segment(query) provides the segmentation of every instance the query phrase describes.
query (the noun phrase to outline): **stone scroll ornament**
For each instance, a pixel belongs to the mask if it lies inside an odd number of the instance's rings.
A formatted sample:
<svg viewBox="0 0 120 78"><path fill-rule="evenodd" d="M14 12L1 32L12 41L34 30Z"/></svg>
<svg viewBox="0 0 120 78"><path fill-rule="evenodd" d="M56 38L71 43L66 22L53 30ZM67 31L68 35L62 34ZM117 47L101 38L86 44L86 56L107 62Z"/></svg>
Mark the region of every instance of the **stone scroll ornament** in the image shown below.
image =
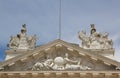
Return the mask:
<svg viewBox="0 0 120 78"><path fill-rule="evenodd" d="M36 45L36 41L37 39L36 35L32 36L27 37L29 36L27 36L27 31L26 24L23 24L22 27L21 31L18 35L17 33L17 36L12 36L10 37L10 41L8 45L9 48L12 49L26 49L24 50L30 49L34 49Z"/></svg>
<svg viewBox="0 0 120 78"><path fill-rule="evenodd" d="M81 46L82 48L87 49L112 49L113 47L113 43L112 39L109 39L108 36L109 35L106 31L103 35L99 32L97 32L94 24L91 24L91 27L90 36L87 36L85 31L82 31L78 32L78 38L82 41Z"/></svg>

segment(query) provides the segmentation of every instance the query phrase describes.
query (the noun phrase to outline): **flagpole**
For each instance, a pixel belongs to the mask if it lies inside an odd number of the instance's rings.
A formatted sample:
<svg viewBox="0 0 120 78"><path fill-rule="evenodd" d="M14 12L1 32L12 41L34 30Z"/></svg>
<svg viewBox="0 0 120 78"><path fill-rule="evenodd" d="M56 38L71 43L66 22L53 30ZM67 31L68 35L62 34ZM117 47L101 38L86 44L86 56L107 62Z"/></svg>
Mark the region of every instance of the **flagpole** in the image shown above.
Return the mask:
<svg viewBox="0 0 120 78"><path fill-rule="evenodd" d="M59 9L59 39L61 39L61 0L60 0Z"/></svg>

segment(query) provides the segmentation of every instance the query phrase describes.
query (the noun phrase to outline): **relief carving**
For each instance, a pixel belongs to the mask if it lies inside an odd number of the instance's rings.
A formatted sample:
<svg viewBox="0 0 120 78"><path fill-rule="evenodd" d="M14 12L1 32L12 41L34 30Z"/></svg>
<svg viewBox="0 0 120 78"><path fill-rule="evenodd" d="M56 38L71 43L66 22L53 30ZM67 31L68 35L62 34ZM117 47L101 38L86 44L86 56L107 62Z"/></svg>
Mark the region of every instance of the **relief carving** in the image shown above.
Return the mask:
<svg viewBox="0 0 120 78"><path fill-rule="evenodd" d="M53 59L48 59L43 62L39 62L35 63L33 67L32 68L33 71L47 70L89 70L93 69L87 66L83 65L80 63L82 61L78 60L74 61L69 59L68 56L67 52L65 55L65 59L64 57L56 57Z"/></svg>

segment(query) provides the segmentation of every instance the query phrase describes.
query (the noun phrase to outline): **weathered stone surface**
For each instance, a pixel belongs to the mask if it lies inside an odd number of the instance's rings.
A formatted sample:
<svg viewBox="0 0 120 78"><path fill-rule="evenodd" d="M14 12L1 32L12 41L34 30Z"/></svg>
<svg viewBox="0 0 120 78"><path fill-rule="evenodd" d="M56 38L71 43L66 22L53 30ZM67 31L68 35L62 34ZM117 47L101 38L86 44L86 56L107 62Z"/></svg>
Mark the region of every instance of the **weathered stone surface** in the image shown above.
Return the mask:
<svg viewBox="0 0 120 78"><path fill-rule="evenodd" d="M34 49L36 45L36 35L32 36L27 37L29 36L27 36L27 31L26 24L23 24L22 27L20 34L17 34L17 36L11 36L10 39L10 44L9 42L8 47L11 49L15 49L15 50L19 49L26 50L30 49Z"/></svg>
<svg viewBox="0 0 120 78"><path fill-rule="evenodd" d="M116 61L105 57L104 54L102 55L98 53L104 53L109 54L115 51L112 48L112 42L108 44L109 40L107 37L108 35L106 32L103 36L99 33L97 33L95 28L94 25L91 25L91 36L89 37L88 38L85 34L85 32L79 33L81 35L79 35L81 39L84 38L85 42L84 41L82 41L86 44L83 46L89 47L89 49L82 48L80 47L76 44L71 43L60 40L59 39L44 45L39 46L32 50L30 50L31 48L29 47L32 47L28 44L31 39L27 37L26 32L27 32L26 25L23 25L20 35L19 35L13 39L13 43L11 38L11 40L10 40L12 44L9 44L12 46L8 46L12 49L8 51L7 50L7 54L11 56L15 56L12 58L7 60L0 64L0 78L120 78L120 71L117 71L116 69L120 70L119 69L120 67L120 63ZM87 44L86 41L89 41L89 39L91 43L90 46L88 42ZM101 45L102 47L104 49L101 49ZM16 42L19 40L19 43ZM14 42L16 45L13 45ZM31 46L34 47L36 46ZM14 41L15 38L15 42ZM92 41L93 39L93 43ZM107 41L107 45L106 43Z"/></svg>
<svg viewBox="0 0 120 78"><path fill-rule="evenodd" d="M113 44L112 39L108 39L108 34L106 31L103 35L99 32L97 32L95 27L94 24L91 24L91 31L90 36L87 36L85 31L78 32L78 36L80 40L81 38L82 42L81 47L85 49L113 49Z"/></svg>
<svg viewBox="0 0 120 78"><path fill-rule="evenodd" d="M8 45L8 47L11 49L6 51L7 56L6 54L6 59L4 60L7 60L15 57L24 53L24 52L28 52L30 50L34 50L36 46L36 42L37 38L36 35L32 36L27 36L27 31L26 24L23 24L22 27L20 34L17 34L17 36L12 36L10 37L10 41Z"/></svg>
<svg viewBox="0 0 120 78"><path fill-rule="evenodd" d="M37 48L32 51L27 52L23 54L8 60L0 64L0 67L2 67L6 70L4 71L25 71L29 70L34 71L39 71L60 70L58 71L63 70L116 70L116 67L120 67L120 65L118 61L112 60L101 55L97 54L91 50L90 51L82 48L76 45L71 44L67 42L60 40L56 40L54 41L49 43L45 45L37 47ZM105 52L109 50L101 50L102 53L102 51ZM71 48L73 50L70 50ZM68 49L69 47L70 49ZM58 46L59 45L61 46Z"/></svg>
<svg viewBox="0 0 120 78"><path fill-rule="evenodd" d="M26 71L28 72L24 71L20 72L22 71L17 71L15 72L0 72L0 78L120 78L119 72L120 73L119 71L53 71L55 72L51 71L47 72L46 71L40 72L36 72L32 71L30 72Z"/></svg>

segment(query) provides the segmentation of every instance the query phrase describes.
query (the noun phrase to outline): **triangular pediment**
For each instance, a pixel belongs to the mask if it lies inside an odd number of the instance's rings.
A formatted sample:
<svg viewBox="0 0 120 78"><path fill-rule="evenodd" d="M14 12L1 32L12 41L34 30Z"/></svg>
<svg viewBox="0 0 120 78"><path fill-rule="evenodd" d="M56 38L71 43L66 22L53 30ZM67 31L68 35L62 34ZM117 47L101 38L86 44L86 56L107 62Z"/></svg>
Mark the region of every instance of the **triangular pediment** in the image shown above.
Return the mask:
<svg viewBox="0 0 120 78"><path fill-rule="evenodd" d="M111 59L105 57L101 55L95 54L97 53L90 51L92 50L86 50L80 47L79 46L79 45L66 42L58 39L52 42L47 43L49 44L42 45L31 51L29 51L23 54L8 60L0 64L0 67L4 67L4 70L7 71L12 70L10 71L18 70L22 71L27 70L59 70L115 70L116 67L120 67L120 63ZM105 50L103 51L108 51L109 50ZM100 50L102 51L104 50Z"/></svg>

